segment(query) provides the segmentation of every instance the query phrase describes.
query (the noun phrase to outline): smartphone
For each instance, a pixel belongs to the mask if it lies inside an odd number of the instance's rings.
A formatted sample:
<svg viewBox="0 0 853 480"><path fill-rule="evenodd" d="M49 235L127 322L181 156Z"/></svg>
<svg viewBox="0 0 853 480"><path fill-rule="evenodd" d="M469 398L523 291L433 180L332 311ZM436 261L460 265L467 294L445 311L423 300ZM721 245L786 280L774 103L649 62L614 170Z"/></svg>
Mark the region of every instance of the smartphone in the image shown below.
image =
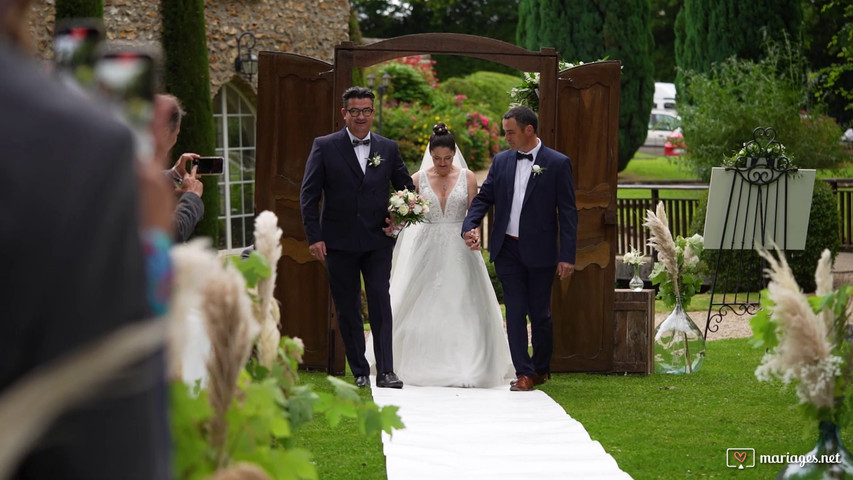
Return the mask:
<svg viewBox="0 0 853 480"><path fill-rule="evenodd" d="M105 41L105 30L102 22L97 19L82 18L84 19L68 19L60 20L55 28L53 49L56 68L57 73L64 78L68 78L87 90L93 89L95 82L94 69L99 49Z"/></svg>
<svg viewBox="0 0 853 480"><path fill-rule="evenodd" d="M186 168L189 173L193 166L198 166L196 173L200 175L206 175L223 174L224 157L201 157L191 160L190 164Z"/></svg>
<svg viewBox="0 0 853 480"><path fill-rule="evenodd" d="M98 89L104 96L117 105L125 118L131 126L140 129L148 129L153 116L153 103L155 88L155 62L153 56L146 51L139 49L124 48L103 50L95 63L95 79Z"/></svg>

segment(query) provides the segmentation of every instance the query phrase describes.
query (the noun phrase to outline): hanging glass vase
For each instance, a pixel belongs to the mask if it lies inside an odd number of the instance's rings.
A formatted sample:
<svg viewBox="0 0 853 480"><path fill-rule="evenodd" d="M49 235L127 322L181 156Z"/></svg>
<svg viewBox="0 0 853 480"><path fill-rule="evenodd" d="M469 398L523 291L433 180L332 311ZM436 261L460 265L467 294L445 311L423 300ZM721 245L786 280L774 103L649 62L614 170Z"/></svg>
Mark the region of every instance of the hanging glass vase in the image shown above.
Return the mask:
<svg viewBox="0 0 853 480"><path fill-rule="evenodd" d="M681 297L677 297L675 308L656 329L654 338L655 368L655 373L692 373L700 369L703 363L705 354L705 340L702 332L683 309Z"/></svg>
<svg viewBox="0 0 853 480"><path fill-rule="evenodd" d="M644 282L640 276L640 265L634 263L634 274L629 283L629 288L634 291L639 291L643 290L644 286Z"/></svg>
<svg viewBox="0 0 853 480"><path fill-rule="evenodd" d="M809 452L803 455L797 455L796 461L788 464L777 476L777 480L806 479L829 480L853 478L853 457L850 452L846 450L841 440L839 426L832 422L822 420L819 424L819 433L816 446Z"/></svg>

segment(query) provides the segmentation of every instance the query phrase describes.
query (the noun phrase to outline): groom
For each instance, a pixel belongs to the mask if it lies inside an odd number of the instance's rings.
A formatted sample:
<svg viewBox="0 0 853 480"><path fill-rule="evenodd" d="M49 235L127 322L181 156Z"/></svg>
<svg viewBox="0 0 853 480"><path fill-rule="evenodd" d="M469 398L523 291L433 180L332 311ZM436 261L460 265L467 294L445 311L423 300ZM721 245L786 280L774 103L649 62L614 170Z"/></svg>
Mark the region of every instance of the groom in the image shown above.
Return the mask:
<svg viewBox="0 0 853 480"><path fill-rule="evenodd" d="M511 391L528 391L545 382L550 374L550 359L553 348L553 331L550 313L550 296L555 272L563 280L573 273L576 252L578 215L576 210L571 161L568 157L543 145L537 134L538 118L528 107L518 106L504 114L502 124L506 139L512 149L495 156L485 181L469 208L462 230L466 243L471 249L478 249L480 244L476 229L491 206L495 207L494 223L489 246L490 256L503 287L510 355L518 378L511 383ZM532 359L528 353L527 316L530 320L533 352Z"/></svg>
<svg viewBox="0 0 853 480"><path fill-rule="evenodd" d="M347 359L358 387L369 386L369 365L365 357L365 338L361 313L361 280L362 276L367 297L369 319L374 340L378 387L403 388L403 382L393 373L392 339L392 319L389 291L389 283L394 240L391 236L387 210L390 183L396 191L405 188L414 191L414 186L402 159L397 143L371 132L374 115L374 94L369 88L353 86L344 92L342 114L346 127L340 131L315 139L307 161L301 191L301 210L310 253L325 264Z"/></svg>

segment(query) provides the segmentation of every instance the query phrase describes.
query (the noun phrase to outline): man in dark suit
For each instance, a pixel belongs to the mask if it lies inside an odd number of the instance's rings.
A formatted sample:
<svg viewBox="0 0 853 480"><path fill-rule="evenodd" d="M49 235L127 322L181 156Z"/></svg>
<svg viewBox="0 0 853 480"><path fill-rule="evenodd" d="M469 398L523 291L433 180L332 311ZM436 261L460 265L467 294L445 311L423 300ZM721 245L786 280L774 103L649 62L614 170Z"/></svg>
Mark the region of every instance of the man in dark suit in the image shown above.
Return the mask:
<svg viewBox="0 0 853 480"><path fill-rule="evenodd" d="M577 239L577 218L571 161L568 157L543 145L537 134L538 118L528 107L514 107L503 116L502 126L511 149L495 156L487 177L470 207L462 228L466 244L473 249L479 248L479 238L476 229L489 208L494 204L495 212L494 223L490 241L490 256L503 287L508 336L511 355L517 378L510 386L512 391L527 391L546 381L550 373L550 359L553 348L553 331L550 313L550 296L555 272L563 280L574 271ZM528 355L527 316L530 318L533 356Z"/></svg>
<svg viewBox="0 0 853 480"><path fill-rule="evenodd" d="M369 319L374 340L378 387L402 388L403 383L393 371L392 342L392 319L389 291L391 262L394 243L387 210L390 184L396 191L405 188L415 190L402 158L397 143L372 132L374 93L365 87L351 87L344 92L342 114L346 127L340 131L315 139L306 165L301 192L301 207L304 226L311 254L325 263L348 362L359 387L369 386L369 366L365 356L365 339L360 311L362 275L367 296ZM318 211L322 196L322 213Z"/></svg>
<svg viewBox="0 0 853 480"><path fill-rule="evenodd" d="M126 325L148 318L152 314L146 299L146 275L140 235L141 225L132 135L111 113L44 74L41 68L20 53L30 44L25 38L27 0L0 0L0 143L0 257L4 272L0 279L0 304L4 305L0 327L0 395L42 368ZM171 479L166 404L164 356L161 351L144 359L96 391L83 403L66 412L35 445L12 476L16 479ZM169 210L167 205L160 218L167 224Z"/></svg>

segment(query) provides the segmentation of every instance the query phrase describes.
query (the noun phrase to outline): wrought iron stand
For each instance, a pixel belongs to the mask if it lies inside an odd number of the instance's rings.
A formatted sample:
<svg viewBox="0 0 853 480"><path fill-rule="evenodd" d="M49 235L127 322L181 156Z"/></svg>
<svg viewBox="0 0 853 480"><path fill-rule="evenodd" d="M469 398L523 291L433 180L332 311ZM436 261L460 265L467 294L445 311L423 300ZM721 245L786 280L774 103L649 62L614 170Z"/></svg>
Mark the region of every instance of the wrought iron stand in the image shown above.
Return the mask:
<svg viewBox="0 0 853 480"><path fill-rule="evenodd" d="M784 252L788 244L788 181L790 176L797 171L785 154L783 145L776 141L776 131L771 127L758 127L753 132L753 138L743 148L733 165L725 167L725 171L733 172L726 211L706 211L706 217L715 216L723 218L719 249L716 254L710 301L704 335L718 330L724 316L731 312L737 315L754 314L759 307L761 290L767 286L767 280L763 273L766 262L753 250L756 245L767 246L774 243Z"/></svg>

